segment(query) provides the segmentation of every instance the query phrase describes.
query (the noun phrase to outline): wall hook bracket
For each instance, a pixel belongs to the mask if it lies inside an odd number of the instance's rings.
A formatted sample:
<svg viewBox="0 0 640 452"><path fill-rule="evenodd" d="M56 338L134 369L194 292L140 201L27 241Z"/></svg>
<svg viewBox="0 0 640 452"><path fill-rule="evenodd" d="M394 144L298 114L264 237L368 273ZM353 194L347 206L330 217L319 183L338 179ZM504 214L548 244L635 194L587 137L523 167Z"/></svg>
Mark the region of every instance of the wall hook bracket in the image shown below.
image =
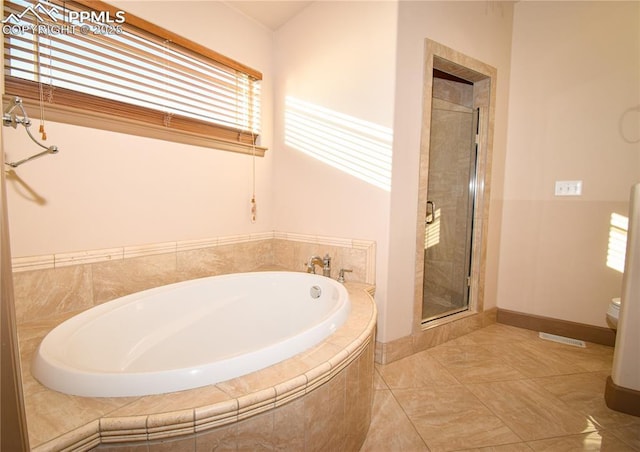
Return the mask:
<svg viewBox="0 0 640 452"><path fill-rule="evenodd" d="M54 145L51 146L47 146L39 142L32 134L29 129L31 125L31 121L28 116L20 97L14 97L5 111L2 118L3 126L17 128L18 125L23 125L29 137L35 144L44 149L43 151L21 160L14 162L5 162L5 164L13 168L15 168L27 162L48 154L54 154L58 152L58 147ZM19 117L15 110L19 110L23 117Z"/></svg>

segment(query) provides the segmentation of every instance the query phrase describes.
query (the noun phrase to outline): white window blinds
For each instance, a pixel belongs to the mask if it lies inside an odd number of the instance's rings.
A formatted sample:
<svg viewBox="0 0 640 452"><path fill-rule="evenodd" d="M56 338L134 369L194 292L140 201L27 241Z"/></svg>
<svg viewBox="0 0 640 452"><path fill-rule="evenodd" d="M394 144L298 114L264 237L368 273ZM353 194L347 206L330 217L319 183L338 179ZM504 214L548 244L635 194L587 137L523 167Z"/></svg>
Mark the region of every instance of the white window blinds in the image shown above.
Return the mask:
<svg viewBox="0 0 640 452"><path fill-rule="evenodd" d="M228 142L241 148L253 148L260 131L260 73L239 63L105 3L85 0L40 3L28 0L6 0L4 4L5 72L5 94L43 102L46 108L55 107L108 116L135 124L146 125L213 140L212 148ZM129 124L127 130L134 134L136 129Z"/></svg>

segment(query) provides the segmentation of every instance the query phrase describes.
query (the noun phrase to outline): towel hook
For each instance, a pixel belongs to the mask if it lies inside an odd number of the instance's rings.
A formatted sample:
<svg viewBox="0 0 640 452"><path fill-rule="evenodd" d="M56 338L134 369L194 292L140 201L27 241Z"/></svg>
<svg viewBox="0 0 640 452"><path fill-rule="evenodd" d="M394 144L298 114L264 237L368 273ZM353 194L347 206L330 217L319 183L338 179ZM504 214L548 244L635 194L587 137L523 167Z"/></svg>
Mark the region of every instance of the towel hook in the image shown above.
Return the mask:
<svg viewBox="0 0 640 452"><path fill-rule="evenodd" d="M3 124L4 126L16 128L18 124L23 125L28 135L33 142L45 150L41 152L16 162L4 162L10 167L15 168L29 161L43 156L49 154L54 154L58 152L58 147L54 145L50 146L47 146L39 142L31 133L29 129L31 125L31 121L28 116L20 97L14 97L3 115ZM22 118L18 117L14 110L19 109L22 114Z"/></svg>

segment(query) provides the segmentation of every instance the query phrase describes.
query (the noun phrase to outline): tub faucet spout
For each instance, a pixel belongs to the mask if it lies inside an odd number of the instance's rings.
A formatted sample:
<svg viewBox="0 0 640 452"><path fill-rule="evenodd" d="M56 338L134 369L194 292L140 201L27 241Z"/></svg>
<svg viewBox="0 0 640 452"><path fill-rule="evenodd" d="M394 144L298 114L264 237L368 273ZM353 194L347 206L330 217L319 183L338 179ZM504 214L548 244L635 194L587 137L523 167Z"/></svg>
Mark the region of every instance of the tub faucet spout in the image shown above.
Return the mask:
<svg viewBox="0 0 640 452"><path fill-rule="evenodd" d="M315 267L316 264L321 265L323 264L323 259L319 256L314 256L310 257L306 264L307 268L307 273L308 273L316 274Z"/></svg>
<svg viewBox="0 0 640 452"><path fill-rule="evenodd" d="M323 271L323 276L330 277L331 269L331 257L327 254L322 258L319 256L311 256L306 264L307 268L307 273L311 273L315 274L316 273L315 269L315 265L322 265Z"/></svg>

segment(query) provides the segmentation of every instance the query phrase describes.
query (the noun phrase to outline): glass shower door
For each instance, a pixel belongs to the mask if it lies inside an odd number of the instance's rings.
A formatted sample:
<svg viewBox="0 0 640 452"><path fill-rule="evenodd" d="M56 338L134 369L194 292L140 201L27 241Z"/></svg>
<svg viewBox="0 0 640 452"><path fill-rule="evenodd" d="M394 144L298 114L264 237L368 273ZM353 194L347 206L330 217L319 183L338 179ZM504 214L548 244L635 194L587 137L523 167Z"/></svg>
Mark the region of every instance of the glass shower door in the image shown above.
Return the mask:
<svg viewBox="0 0 640 452"><path fill-rule="evenodd" d="M475 193L476 187L477 136L479 111L435 98L432 109L427 198L427 214L425 220L424 266L422 319L426 322L464 311L469 308L469 293Z"/></svg>

